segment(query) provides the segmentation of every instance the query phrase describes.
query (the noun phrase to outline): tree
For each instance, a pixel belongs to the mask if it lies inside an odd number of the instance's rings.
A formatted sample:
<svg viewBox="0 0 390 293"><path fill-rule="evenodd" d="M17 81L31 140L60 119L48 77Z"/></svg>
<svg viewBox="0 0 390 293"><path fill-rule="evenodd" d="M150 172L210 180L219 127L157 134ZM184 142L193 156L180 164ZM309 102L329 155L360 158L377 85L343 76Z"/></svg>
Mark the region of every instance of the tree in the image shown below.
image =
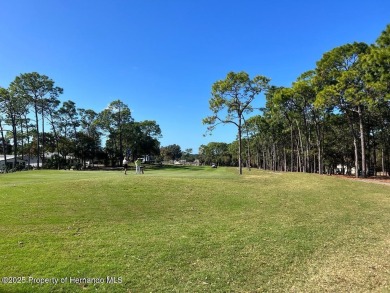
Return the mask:
<svg viewBox="0 0 390 293"><path fill-rule="evenodd" d="M11 117L12 121L15 121L15 112L12 110L10 94L8 90L4 88L0 88L0 105L6 114L6 116ZM0 117L0 128L2 141L2 145L5 164L5 173L6 171L7 162L6 153L6 140L4 135L4 131L6 131L3 127L3 125L2 120L6 120L5 119L4 117ZM14 151L16 151L16 131L17 130L13 131L14 143ZM14 159L16 163L16 154ZM12 123L12 126L14 126L14 123Z"/></svg>
<svg viewBox="0 0 390 293"><path fill-rule="evenodd" d="M77 137L77 146L82 146L87 149L82 149L82 153L85 154L86 151L88 155L84 160L89 159L93 160L93 159L98 153L101 149L101 134L98 130L98 120L97 122L98 114L94 110L88 109L78 109L80 120L81 131L79 133Z"/></svg>
<svg viewBox="0 0 390 293"><path fill-rule="evenodd" d="M78 109L80 120L80 125L83 130L88 136L92 137L96 135L97 134L99 134L97 130L97 121L98 115L94 110L90 109L84 109L80 108Z"/></svg>
<svg viewBox="0 0 390 293"><path fill-rule="evenodd" d="M375 98L375 103L370 103L370 112L376 117L377 123L375 129L370 133L380 140L377 145L381 147L381 159L382 171L384 174L386 169L385 156L387 158L388 171L390 163L389 164L390 156L389 140L390 126L390 77L390 24L386 28L381 34L374 45L372 46L369 54L367 54L363 60L363 67L366 74L364 76L369 88L370 92ZM375 148L376 146L374 142L374 158L375 156Z"/></svg>
<svg viewBox="0 0 390 293"><path fill-rule="evenodd" d="M123 136L124 132L123 129L124 125L133 121L131 114L130 108L120 100L116 100L111 102L107 108L100 112L97 119L97 123L102 130L105 131L108 136L106 143L106 148L108 147L111 154L112 159L119 160L121 165L123 160L124 155L123 148Z"/></svg>
<svg viewBox="0 0 390 293"><path fill-rule="evenodd" d="M182 159L187 161L188 162L194 162L196 160L197 156L198 155L193 154L193 150L192 148L188 148L183 151Z"/></svg>
<svg viewBox="0 0 390 293"><path fill-rule="evenodd" d="M160 155L160 143L157 139L161 137L161 130L159 126L155 121L146 120L139 122L130 122L123 125L123 140L124 146L127 150L131 150L131 154L134 159L140 156L151 155Z"/></svg>
<svg viewBox="0 0 390 293"><path fill-rule="evenodd" d="M255 76L252 80L247 73L243 72L237 73L231 72L227 74L226 79L215 82L212 87L212 96L209 102L209 107L213 114L203 119L203 124L208 124L208 131L212 131L218 124L233 124L237 127L238 135L238 156L239 174L242 175L242 133L244 121L244 115L253 111L252 102L258 94L267 89L270 79L263 76Z"/></svg>
<svg viewBox="0 0 390 293"><path fill-rule="evenodd" d="M64 158L70 153L75 152L77 135L78 130L77 130L80 125L80 121L77 110L75 102L69 100L64 102L63 102L61 107L55 112L55 116L58 133L58 150Z"/></svg>
<svg viewBox="0 0 390 293"><path fill-rule="evenodd" d="M162 137L162 133L159 125L153 120L147 120L136 123L140 126L139 127L141 134L139 141L140 153L143 155L160 155L160 143L158 139Z"/></svg>
<svg viewBox="0 0 390 293"><path fill-rule="evenodd" d="M173 144L174 145L169 145L165 147L161 147L160 150L161 155L163 156L164 160L175 160L181 158L182 154L182 153L181 149L179 145Z"/></svg>
<svg viewBox="0 0 390 293"><path fill-rule="evenodd" d="M367 54L363 60L363 65L365 72L365 79L369 85L370 89L378 95L388 99L390 98L390 25L388 25L385 31L383 31L381 35L373 46L371 46L371 50L369 54Z"/></svg>
<svg viewBox="0 0 390 293"><path fill-rule="evenodd" d="M22 74L16 78L10 85L10 90L16 94L20 98L27 99L32 106L34 110L35 118L35 125L37 140L36 138L37 156L37 167L39 167L40 146L41 138L40 140L39 119L39 114L44 112L44 103L45 99L56 97L63 93L63 89L59 87L54 86L54 81L45 75L41 75L37 72L28 73Z"/></svg>
<svg viewBox="0 0 390 293"><path fill-rule="evenodd" d="M58 105L59 107L60 102L56 95L53 95L48 98L42 99L40 113L41 111L42 137L42 164L46 163L45 162L46 143L47 139L46 140L45 125L46 123L45 118L49 118L49 125L50 123L50 118L52 118L52 113L56 112ZM54 138L57 142L57 138L55 134Z"/></svg>
<svg viewBox="0 0 390 293"><path fill-rule="evenodd" d="M18 123L21 120L21 116L27 112L27 102L24 98L20 98L11 90L6 89L0 87L0 103L4 110L6 121L11 127L13 143L14 163L15 167L17 163L18 145L18 133L17 129Z"/></svg>
<svg viewBox="0 0 390 293"><path fill-rule="evenodd" d="M211 142L206 145L202 145L200 148L200 154L199 152L201 162L209 165L213 163L217 164L218 166L222 165L223 166L228 166L231 164L231 160L232 156L229 152L229 144L225 143L217 142Z"/></svg>
<svg viewBox="0 0 390 293"><path fill-rule="evenodd" d="M77 137L75 143L75 156L81 159L82 165L84 166L87 160L92 160L95 156L99 149L99 143L100 141L84 132L81 131L77 133Z"/></svg>
<svg viewBox="0 0 390 293"><path fill-rule="evenodd" d="M363 43L353 43L344 45L336 48L325 54L321 60L317 63L317 77L322 87L317 95L316 104L320 106L334 107L347 116L354 144L355 152L355 161L356 177L358 177L359 163L358 140L360 136L362 176L366 176L365 144L363 119L365 108L369 98L366 85L363 79L362 60L363 56L368 53L369 48L367 44ZM356 121L359 126L355 126Z"/></svg>
<svg viewBox="0 0 390 293"><path fill-rule="evenodd" d="M1 138L2 150L4 158L5 168L4 172L8 171L7 170L7 158L6 141L4 133L3 123L3 119L4 120L0 112L0 132ZM1 105L1 100L0 102L0 107Z"/></svg>
<svg viewBox="0 0 390 293"><path fill-rule="evenodd" d="M309 172L312 164L310 164L310 153L312 153L312 136L315 136L315 143L317 150L317 159L318 173L323 174L323 122L325 118L327 110L326 107L315 107L314 102L317 95L317 85L315 84L316 76L315 71L307 71L300 76L292 85L292 98L294 106L294 109L299 116L300 123L302 126L305 149L304 152L304 168L306 172ZM312 135L312 131L314 128L314 135Z"/></svg>
<svg viewBox="0 0 390 293"><path fill-rule="evenodd" d="M55 149L59 155L60 150L59 146L60 138L59 130L60 126L60 116L57 110L56 110L60 103L59 99L55 99L51 101L51 105L47 110L48 121L51 127L53 138L54 136L55 144ZM60 170L60 166L61 160L57 160L58 165L57 166Z"/></svg>
<svg viewBox="0 0 390 293"><path fill-rule="evenodd" d="M262 132L261 125L263 117L259 116L261 115L255 115L257 116L253 116L246 120L246 127L247 131L249 134L252 146L256 153L256 160L255 164L259 169L260 167L260 155L262 147L262 141L261 136Z"/></svg>

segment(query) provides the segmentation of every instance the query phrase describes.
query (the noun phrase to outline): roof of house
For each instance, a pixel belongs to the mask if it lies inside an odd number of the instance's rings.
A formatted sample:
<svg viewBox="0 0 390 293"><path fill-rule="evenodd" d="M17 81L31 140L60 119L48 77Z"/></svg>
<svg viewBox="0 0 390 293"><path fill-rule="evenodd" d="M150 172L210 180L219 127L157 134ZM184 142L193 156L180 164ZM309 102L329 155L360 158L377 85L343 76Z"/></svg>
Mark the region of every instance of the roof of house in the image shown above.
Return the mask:
<svg viewBox="0 0 390 293"><path fill-rule="evenodd" d="M6 155L6 159L7 161L11 161L14 160L15 156L13 155ZM4 160L4 155L2 154L0 154L0 161L4 161L5 159ZM18 156L17 159L19 161L27 161L26 159L22 159L22 158Z"/></svg>

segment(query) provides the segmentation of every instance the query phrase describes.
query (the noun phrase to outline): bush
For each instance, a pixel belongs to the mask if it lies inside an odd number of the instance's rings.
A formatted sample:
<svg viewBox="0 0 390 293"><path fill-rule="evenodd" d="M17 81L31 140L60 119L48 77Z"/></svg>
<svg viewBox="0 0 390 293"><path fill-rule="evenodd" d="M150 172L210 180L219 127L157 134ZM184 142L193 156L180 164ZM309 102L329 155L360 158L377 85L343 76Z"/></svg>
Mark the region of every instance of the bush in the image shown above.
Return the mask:
<svg viewBox="0 0 390 293"><path fill-rule="evenodd" d="M63 168L63 166L66 166L66 162L65 158L62 157L56 154L57 155L54 155L49 159L46 160L44 165L43 166L44 169L54 169Z"/></svg>
<svg viewBox="0 0 390 293"><path fill-rule="evenodd" d="M16 171L21 171L25 169L25 166L23 165L18 165L15 167Z"/></svg>
<svg viewBox="0 0 390 293"><path fill-rule="evenodd" d="M77 170L81 170L83 166L81 163L75 163L69 167L71 168L69 169Z"/></svg>

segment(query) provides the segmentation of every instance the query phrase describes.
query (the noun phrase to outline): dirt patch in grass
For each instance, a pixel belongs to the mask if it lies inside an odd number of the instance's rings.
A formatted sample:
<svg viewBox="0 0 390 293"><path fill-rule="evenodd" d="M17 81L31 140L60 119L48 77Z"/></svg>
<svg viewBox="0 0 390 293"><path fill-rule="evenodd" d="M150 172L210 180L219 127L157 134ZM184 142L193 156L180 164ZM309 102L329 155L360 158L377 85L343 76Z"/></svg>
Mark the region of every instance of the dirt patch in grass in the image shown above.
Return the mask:
<svg viewBox="0 0 390 293"><path fill-rule="evenodd" d="M390 186L390 177L383 176L379 176L364 178L357 178L353 176L341 175L336 175L338 176L345 179L358 181L370 183L381 184Z"/></svg>

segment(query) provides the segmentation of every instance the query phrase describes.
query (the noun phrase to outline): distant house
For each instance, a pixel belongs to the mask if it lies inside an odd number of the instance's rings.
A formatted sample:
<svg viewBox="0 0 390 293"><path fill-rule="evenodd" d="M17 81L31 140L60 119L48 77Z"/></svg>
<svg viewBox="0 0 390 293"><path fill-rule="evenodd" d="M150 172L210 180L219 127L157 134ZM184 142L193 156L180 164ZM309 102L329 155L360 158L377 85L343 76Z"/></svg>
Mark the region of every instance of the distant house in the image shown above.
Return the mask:
<svg viewBox="0 0 390 293"><path fill-rule="evenodd" d="M38 167L38 160L37 156L31 156L30 161L30 166L34 167L34 168ZM63 156L57 153L52 153L46 152L45 155L45 161L46 161L53 158L54 156L58 156L62 157ZM70 164L72 164L76 162L76 160L73 154L68 154L66 157L67 162ZM42 157L40 157L39 160L39 167L42 167Z"/></svg>
<svg viewBox="0 0 390 293"><path fill-rule="evenodd" d="M5 169L10 169L20 166L26 167L27 161L18 156L16 159L16 166L14 165L15 163L14 156L12 155L7 155L6 157L6 162L2 153L0 156L0 170L4 170L6 166L7 168Z"/></svg>

